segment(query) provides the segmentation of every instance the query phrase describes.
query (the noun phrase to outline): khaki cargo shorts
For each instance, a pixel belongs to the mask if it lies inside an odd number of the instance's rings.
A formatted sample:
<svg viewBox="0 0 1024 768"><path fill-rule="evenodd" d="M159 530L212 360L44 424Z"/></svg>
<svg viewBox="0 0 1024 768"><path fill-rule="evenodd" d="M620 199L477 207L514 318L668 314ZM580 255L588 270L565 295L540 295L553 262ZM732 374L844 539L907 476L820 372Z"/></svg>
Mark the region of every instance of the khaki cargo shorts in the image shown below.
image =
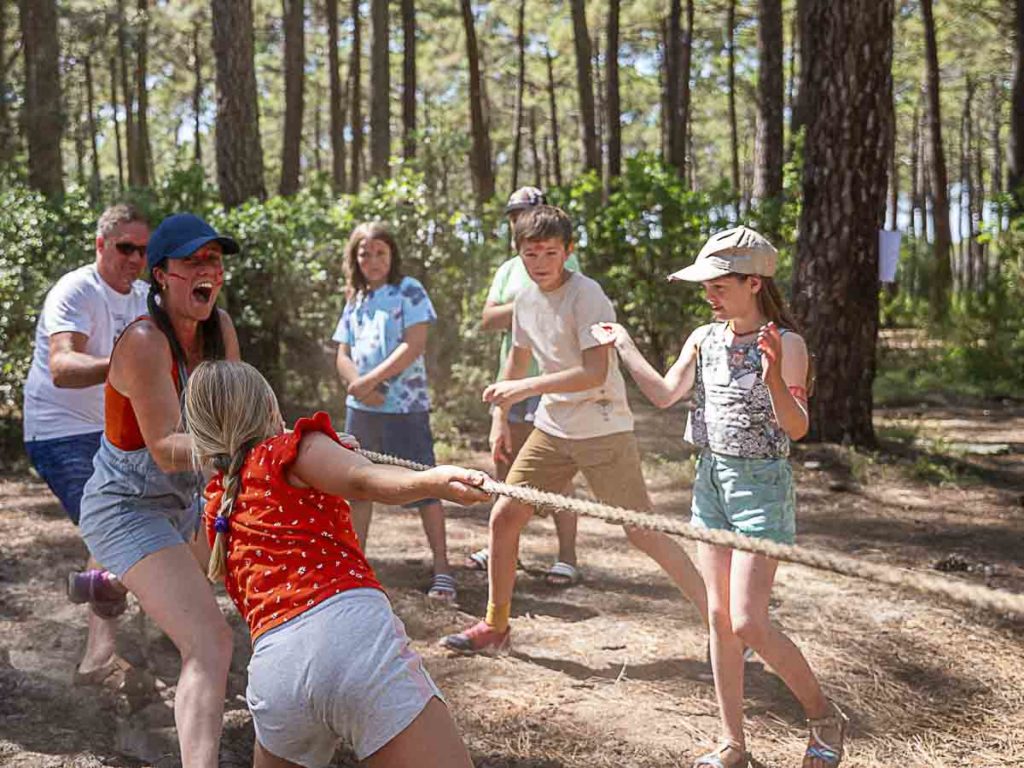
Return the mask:
<svg viewBox="0 0 1024 768"><path fill-rule="evenodd" d="M631 430L593 438L575 439L554 437L534 427L514 462L505 481L512 485L525 485L549 492L562 493L577 472L582 472L597 499L606 504L639 511L649 511L652 507L642 473L640 456L635 435Z"/></svg>

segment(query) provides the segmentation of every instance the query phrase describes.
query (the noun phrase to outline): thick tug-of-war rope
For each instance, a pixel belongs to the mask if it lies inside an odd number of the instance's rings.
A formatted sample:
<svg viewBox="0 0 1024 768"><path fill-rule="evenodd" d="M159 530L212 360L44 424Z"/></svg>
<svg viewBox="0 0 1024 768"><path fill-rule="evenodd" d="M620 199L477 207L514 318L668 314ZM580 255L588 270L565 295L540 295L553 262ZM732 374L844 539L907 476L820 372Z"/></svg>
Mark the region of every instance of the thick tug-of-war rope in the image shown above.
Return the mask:
<svg viewBox="0 0 1024 768"><path fill-rule="evenodd" d="M902 588L908 588L926 594L952 600L966 605L1024 617L1024 595L957 581L932 574L907 570L888 565L871 563L838 553L817 551L795 545L787 545L725 531L697 528L689 524L654 514L635 511L538 490L527 486L511 485L487 478L482 487L488 493L506 496L531 506L552 511L568 511L610 523L663 532L692 540L763 555L771 558ZM359 453L375 463L393 465L421 471L431 468L425 465L370 451L359 449Z"/></svg>

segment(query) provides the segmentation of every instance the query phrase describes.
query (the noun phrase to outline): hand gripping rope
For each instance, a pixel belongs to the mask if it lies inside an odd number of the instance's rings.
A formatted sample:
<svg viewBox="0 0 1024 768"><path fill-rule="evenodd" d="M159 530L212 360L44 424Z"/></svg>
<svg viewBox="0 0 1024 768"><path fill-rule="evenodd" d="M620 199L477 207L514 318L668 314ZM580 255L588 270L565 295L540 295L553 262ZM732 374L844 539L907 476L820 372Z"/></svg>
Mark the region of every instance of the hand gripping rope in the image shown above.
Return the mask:
<svg viewBox="0 0 1024 768"><path fill-rule="evenodd" d="M531 506L552 511L566 511L616 524L672 534L687 539L763 555L771 558L902 588L909 588L925 594L949 599L966 605L1024 617L1024 595L956 581L947 577L863 561L843 554L818 551L795 545L787 545L726 531L697 528L689 524L658 515L626 509L538 490L527 486L510 485L496 481L488 477L481 487L485 492L508 497ZM370 451L359 449L359 453L374 462L421 471L431 468L425 465Z"/></svg>

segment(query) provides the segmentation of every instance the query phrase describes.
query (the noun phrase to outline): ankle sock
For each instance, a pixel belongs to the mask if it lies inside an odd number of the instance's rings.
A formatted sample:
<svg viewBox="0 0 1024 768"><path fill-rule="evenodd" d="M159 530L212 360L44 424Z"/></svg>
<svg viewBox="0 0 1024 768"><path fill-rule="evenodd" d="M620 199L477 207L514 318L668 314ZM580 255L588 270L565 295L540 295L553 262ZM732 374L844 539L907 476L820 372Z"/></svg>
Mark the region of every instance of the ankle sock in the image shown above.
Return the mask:
<svg viewBox="0 0 1024 768"><path fill-rule="evenodd" d="M510 602L499 606L492 603L488 602L485 622L497 632L502 633L506 631L509 625L511 606Z"/></svg>

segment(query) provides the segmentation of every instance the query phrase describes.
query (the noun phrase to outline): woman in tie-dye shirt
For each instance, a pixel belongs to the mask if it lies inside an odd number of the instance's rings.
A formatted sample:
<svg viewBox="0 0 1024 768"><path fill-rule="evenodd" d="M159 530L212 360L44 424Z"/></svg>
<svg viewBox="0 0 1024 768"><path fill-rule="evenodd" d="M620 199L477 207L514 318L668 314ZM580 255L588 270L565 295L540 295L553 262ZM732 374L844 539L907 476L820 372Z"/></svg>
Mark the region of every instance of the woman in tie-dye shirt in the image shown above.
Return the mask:
<svg viewBox="0 0 1024 768"><path fill-rule="evenodd" d="M339 344L336 365L341 380L347 387L345 430L356 437L364 448L429 465L435 462L429 419L430 406L424 357L429 325L436 321L437 315L422 284L414 278L402 275L399 247L386 227L378 222L360 224L352 233L345 250L344 268L347 280L347 302L332 339ZM429 597L454 602L456 591L447 556L444 510L437 499L425 499L409 506L418 508L433 557L433 578L427 592ZM361 544L365 548L372 508L353 509L353 519Z"/></svg>

